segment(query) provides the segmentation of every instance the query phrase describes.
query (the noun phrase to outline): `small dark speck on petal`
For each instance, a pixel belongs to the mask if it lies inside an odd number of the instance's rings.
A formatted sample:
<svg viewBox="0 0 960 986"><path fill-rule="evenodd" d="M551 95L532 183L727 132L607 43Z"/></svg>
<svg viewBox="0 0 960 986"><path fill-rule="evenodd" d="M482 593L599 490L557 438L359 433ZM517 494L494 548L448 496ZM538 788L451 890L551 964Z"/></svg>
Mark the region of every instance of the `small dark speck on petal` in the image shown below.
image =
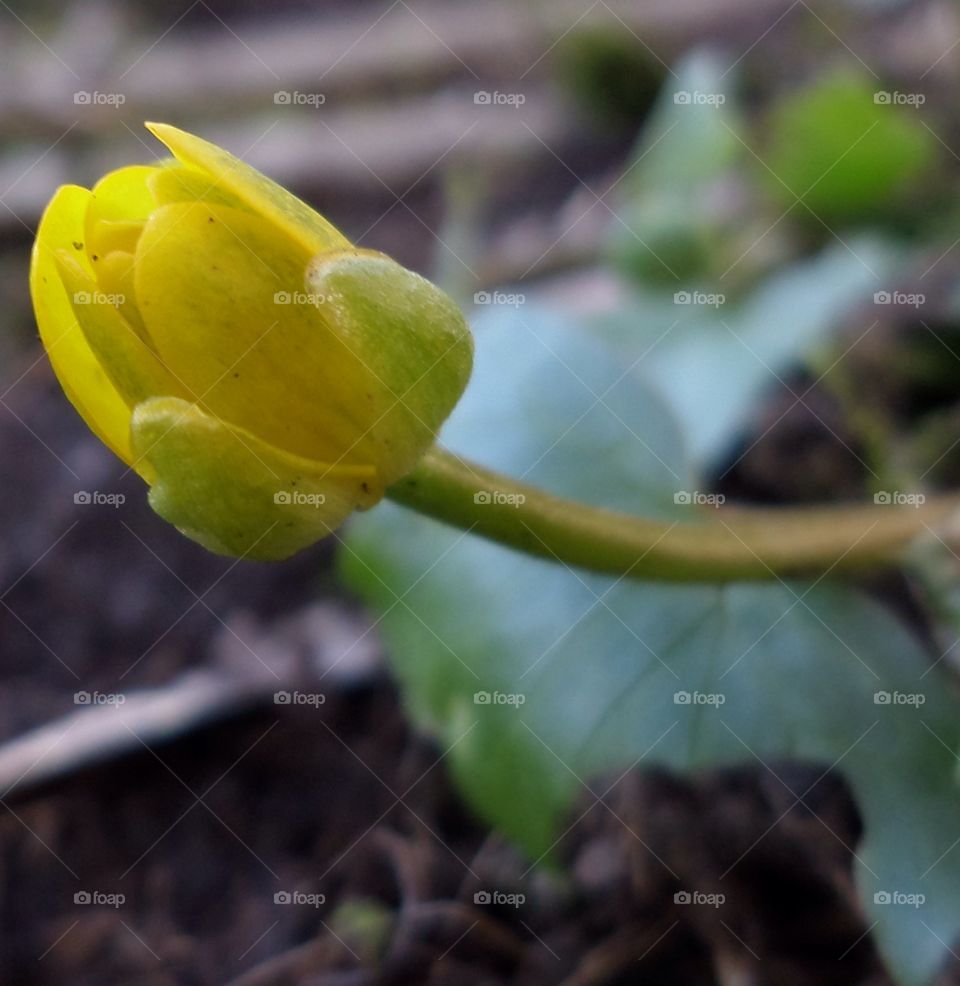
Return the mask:
<svg viewBox="0 0 960 986"><path fill-rule="evenodd" d="M365 480L361 485L362 490L366 493L369 493L369 488L368 484Z"/></svg>
<svg viewBox="0 0 960 986"><path fill-rule="evenodd" d="M72 243L73 247L77 250L82 250L83 248L83 243L79 241L73 241Z"/></svg>
<svg viewBox="0 0 960 986"><path fill-rule="evenodd" d="M99 256L95 254L93 254L91 258L93 261L97 261L99 258Z"/></svg>
<svg viewBox="0 0 960 986"><path fill-rule="evenodd" d="M234 379L239 378L240 375L239 372L234 372L233 375Z"/></svg>
<svg viewBox="0 0 960 986"><path fill-rule="evenodd" d="M214 223L215 221L214 217L210 216L209 218L208 216L208 223Z"/></svg>

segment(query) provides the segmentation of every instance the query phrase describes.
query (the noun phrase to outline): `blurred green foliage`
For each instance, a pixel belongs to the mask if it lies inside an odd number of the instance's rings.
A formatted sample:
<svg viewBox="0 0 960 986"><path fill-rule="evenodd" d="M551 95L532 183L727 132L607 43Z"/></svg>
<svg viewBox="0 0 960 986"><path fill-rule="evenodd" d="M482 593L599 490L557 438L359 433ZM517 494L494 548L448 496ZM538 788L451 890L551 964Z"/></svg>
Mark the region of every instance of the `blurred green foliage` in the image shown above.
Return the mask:
<svg viewBox="0 0 960 986"><path fill-rule="evenodd" d="M799 197L816 215L802 208L795 209L798 218L814 223L846 223L887 218L910 202L913 191L936 162L939 148L935 137L924 126L914 106L892 101L898 96L913 96L917 94L892 94L870 78L844 67L824 74L798 90L787 94L771 107L761 125L760 141L769 171L766 176L770 195L784 208L794 207Z"/></svg>
<svg viewBox="0 0 960 986"><path fill-rule="evenodd" d="M634 34L621 28L597 26L576 30L567 36L559 47L557 64L560 80L580 107L597 120L617 125L628 124L638 125L654 101L667 69Z"/></svg>
<svg viewBox="0 0 960 986"><path fill-rule="evenodd" d="M748 197L752 194L750 153L744 136L745 124L735 98L732 75L724 71L722 62L713 54L698 51L678 64L646 121L621 181L615 186L617 219L611 222L609 251L613 263L630 277L642 283L674 289L716 281L732 268L737 268L726 289L732 294L739 282L767 265L777 250L777 237L761 237L763 231L744 221Z"/></svg>

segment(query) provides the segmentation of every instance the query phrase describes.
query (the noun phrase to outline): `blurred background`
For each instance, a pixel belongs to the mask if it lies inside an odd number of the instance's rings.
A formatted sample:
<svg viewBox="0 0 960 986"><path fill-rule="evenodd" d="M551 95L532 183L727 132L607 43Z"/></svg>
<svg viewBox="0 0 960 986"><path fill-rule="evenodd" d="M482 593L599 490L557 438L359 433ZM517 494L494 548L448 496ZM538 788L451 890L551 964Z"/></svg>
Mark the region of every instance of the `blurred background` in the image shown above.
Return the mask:
<svg viewBox="0 0 960 986"><path fill-rule="evenodd" d="M42 209L59 183L91 184L109 169L162 156L142 121L167 121L219 143L304 197L356 241L433 278L475 312L536 301L575 313L598 331L648 338L650 374L683 425L692 456L715 493L767 503L837 500L956 483L960 402L959 195L960 7L952 0L606 0L516 4L430 0L272 3L162 0L143 2L0 2L0 483L0 982L95 984L633 983L639 939L652 983L886 983L868 936L840 979L810 958L841 934L857 941L868 929L851 898L848 859L814 826L786 826L767 861L820 923L800 943L794 915L770 910L749 916L775 955L766 980L740 978L739 948L702 914L670 916L663 886L643 878L621 899L629 862L613 831L595 819L575 830L562 851L573 877L536 874L465 807L447 778L441 753L405 723L371 616L337 579L331 542L275 567L215 558L180 536L149 511L142 485L90 435L59 390L38 344L27 288L30 244ZM716 804L732 843L768 829L789 807L768 790L759 767L682 780L656 775L623 795L662 855L703 853L699 803ZM871 587L928 638L941 632L929 611L955 616L952 563L925 590L893 578ZM472 906L491 878L536 902L521 918ZM840 781L818 792L851 844L859 837L857 811ZM623 908L644 920L626 928Z"/></svg>

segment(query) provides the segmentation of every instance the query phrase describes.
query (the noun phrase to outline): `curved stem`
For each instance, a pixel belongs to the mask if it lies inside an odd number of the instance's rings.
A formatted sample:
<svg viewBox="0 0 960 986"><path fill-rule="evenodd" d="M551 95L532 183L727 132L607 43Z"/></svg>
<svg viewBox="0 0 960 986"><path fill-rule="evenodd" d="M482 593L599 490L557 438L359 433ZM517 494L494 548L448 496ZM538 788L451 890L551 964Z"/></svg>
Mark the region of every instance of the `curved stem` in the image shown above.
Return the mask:
<svg viewBox="0 0 960 986"><path fill-rule="evenodd" d="M795 575L874 569L893 564L910 541L944 523L960 506L960 494L930 498L918 507L865 504L788 509L721 507L696 513L697 520L673 522L648 519L599 508L556 496L435 448L428 452L415 470L388 490L390 499L443 522L525 552L586 569L641 579L712 582L771 579Z"/></svg>

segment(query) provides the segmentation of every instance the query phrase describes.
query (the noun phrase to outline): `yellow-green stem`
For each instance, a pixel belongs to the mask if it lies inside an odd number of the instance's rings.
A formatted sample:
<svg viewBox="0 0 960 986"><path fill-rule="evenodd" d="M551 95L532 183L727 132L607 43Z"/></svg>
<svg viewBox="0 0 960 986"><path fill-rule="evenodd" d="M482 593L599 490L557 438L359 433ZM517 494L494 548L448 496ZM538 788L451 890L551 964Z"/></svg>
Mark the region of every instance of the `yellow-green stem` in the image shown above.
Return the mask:
<svg viewBox="0 0 960 986"><path fill-rule="evenodd" d="M665 522L606 510L556 496L435 448L426 454L416 469L388 491L390 499L441 521L527 553L585 569L639 579L696 582L763 580L793 576L869 570L894 564L908 544L918 535L940 528L960 504L960 495L933 496L918 506L865 504L784 509L723 506L698 512L694 521Z"/></svg>

